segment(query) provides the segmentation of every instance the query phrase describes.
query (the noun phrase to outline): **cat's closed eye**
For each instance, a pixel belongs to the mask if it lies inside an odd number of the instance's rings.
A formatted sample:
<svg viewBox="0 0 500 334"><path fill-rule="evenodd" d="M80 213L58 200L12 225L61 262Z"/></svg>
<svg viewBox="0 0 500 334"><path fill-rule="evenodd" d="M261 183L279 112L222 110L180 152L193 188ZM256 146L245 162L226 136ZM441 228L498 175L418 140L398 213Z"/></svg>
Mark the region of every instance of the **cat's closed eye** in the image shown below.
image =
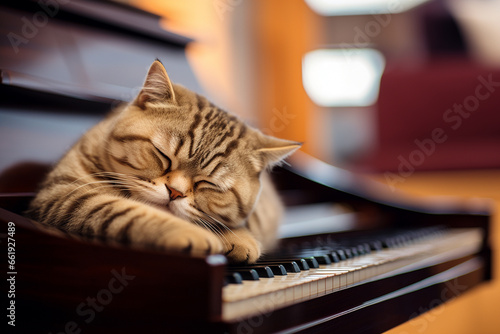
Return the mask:
<svg viewBox="0 0 500 334"><path fill-rule="evenodd" d="M153 146L157 153L159 153L161 157L162 157L167 161L167 165L168 165L165 169L165 170L164 174L168 173L171 170L172 166L172 162L168 155L166 154L161 150L157 147L153 145Z"/></svg>
<svg viewBox="0 0 500 334"><path fill-rule="evenodd" d="M210 189L218 191L222 191L222 190L219 186L214 183L207 180L201 180L194 183L194 190L206 189Z"/></svg>

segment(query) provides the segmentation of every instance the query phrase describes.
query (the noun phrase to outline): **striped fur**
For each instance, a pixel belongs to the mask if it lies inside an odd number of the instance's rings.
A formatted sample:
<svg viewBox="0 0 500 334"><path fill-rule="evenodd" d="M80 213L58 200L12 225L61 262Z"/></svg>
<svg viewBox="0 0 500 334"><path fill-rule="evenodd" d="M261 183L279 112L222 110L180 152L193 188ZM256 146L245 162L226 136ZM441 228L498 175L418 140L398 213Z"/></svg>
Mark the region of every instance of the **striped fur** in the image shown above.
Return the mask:
<svg viewBox="0 0 500 334"><path fill-rule="evenodd" d="M273 246L282 210L280 202L267 173L269 168L300 147L297 143L266 136L245 124L236 117L216 107L205 98L181 86L172 84L162 64L156 60L151 67L142 90L133 102L113 112L82 137L67 153L47 177L31 206L29 213L35 220L84 237L119 244L201 254L224 253L233 262L255 262L262 252Z"/></svg>

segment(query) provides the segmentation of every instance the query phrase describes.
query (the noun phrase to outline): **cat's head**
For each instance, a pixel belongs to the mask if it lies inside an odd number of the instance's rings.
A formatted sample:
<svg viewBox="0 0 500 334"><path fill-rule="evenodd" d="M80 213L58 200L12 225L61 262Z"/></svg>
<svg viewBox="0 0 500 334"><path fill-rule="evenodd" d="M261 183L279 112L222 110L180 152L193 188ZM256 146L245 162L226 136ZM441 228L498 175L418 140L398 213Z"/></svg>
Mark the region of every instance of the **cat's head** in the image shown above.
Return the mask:
<svg viewBox="0 0 500 334"><path fill-rule="evenodd" d="M260 191L260 176L263 171L276 164L299 148L301 144L268 136L245 124L238 118L216 107L205 98L181 86L172 84L163 66L159 61L155 61L150 68L141 92L116 118L109 138L107 153L110 172L118 173L131 198L163 208L184 219L200 224L224 225L230 227L240 227L252 210Z"/></svg>

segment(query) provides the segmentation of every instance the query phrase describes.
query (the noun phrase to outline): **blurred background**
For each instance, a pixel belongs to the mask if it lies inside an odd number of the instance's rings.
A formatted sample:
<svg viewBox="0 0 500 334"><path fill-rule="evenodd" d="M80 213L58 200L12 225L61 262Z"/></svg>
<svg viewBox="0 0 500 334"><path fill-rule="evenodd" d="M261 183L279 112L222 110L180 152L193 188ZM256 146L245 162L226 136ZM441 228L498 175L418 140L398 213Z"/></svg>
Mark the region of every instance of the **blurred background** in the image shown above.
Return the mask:
<svg viewBox="0 0 500 334"><path fill-rule="evenodd" d="M305 151L338 166L380 171L397 170L403 164L406 169L440 169L497 167L500 163L500 157L496 149L500 133L497 112L500 94L484 90L488 97L477 102L475 87L481 83L481 77L500 83L500 26L498 22L500 9L498 1L374 1L219 1L184 1L175 5L164 1L132 1L133 5L163 16L162 26L192 38L196 41L187 48L187 56L203 88L220 104L242 115L268 133L304 142ZM442 129L443 133L437 141L432 138L434 129ZM455 104L465 104L462 115L453 110Z"/></svg>
<svg viewBox="0 0 500 334"><path fill-rule="evenodd" d="M191 1L132 1L127 3L162 16L162 27L194 39L186 50L189 63L205 92L221 105L235 112L270 134L304 142L304 151L337 166L372 171L421 170L498 167L500 162L497 146L500 134L497 109L500 103L500 94L495 93L500 81L500 5L498 1L463 0L437 1L412 0L408 1L253 1L233 0ZM477 91L489 96L483 99L476 98L476 86L482 84L481 78L497 83ZM465 106L463 113L455 109L456 104Z"/></svg>
<svg viewBox="0 0 500 334"><path fill-rule="evenodd" d="M135 97L153 60L158 57L164 64L172 80L208 96L216 104L239 115L268 134L305 143L302 150L332 165L372 174L392 186L424 182L417 172L458 172L431 175L430 183L442 185L437 191L447 195L451 186L465 179L474 184L475 177L481 180L472 191L474 196L500 197L493 179L499 177L500 156L500 1L496 0L270 0L171 0L85 1L79 0L9 1L0 4L2 38L0 46L1 91L0 112L0 172L20 161L53 162L87 129L101 119L109 108ZM446 304L423 322L404 324L392 333L448 332L459 333L493 333L500 325L491 313L499 307L500 290L497 284L459 303Z"/></svg>
<svg viewBox="0 0 500 334"><path fill-rule="evenodd" d="M408 1L371 0L345 1L296 0L292 1L195 0L175 1L61 1L51 0L40 5L31 1L10 1L10 8L2 11L3 25L2 55L0 62L3 84L100 101L131 100L135 95L153 58L162 60L173 80L207 95L217 104L240 115L269 134L304 142L303 150L327 162L346 168L376 172L397 171L397 175L422 170L499 167L500 161L497 146L500 134L498 116L500 76L500 3L492 0ZM82 19L79 15L102 24L117 25L112 32L95 29L83 31L78 24ZM143 11L142 15L130 15L130 7ZM66 19L64 27L51 17ZM127 40L120 28L135 36ZM17 121L3 115L3 123ZM22 10L27 8L33 12L23 16ZM150 14L156 26L145 19ZM8 149L3 139L1 148ZM40 151L32 148L30 155Z"/></svg>
<svg viewBox="0 0 500 334"><path fill-rule="evenodd" d="M154 58L162 60L173 80L208 96L218 105L238 114L267 133L305 143L304 151L337 166L364 171L410 173L416 170L430 170L499 167L500 161L497 146L500 134L498 118L500 70L500 1L473 0L427 1L422 0L294 1L193 0L177 1L75 1L49 0L41 4L31 1L7 1L2 14L2 45L0 63L3 84L101 102L130 101L137 93L147 69ZM19 116L0 114L2 122L21 127ZM10 154L40 154L40 150L22 142L28 151L18 149ZM58 120L51 120L47 126L65 131L67 127L55 125ZM5 151L13 146L2 139L0 146ZM11 126L3 131L13 141ZM83 29L81 23L92 23L92 29ZM90 118L84 128L94 123ZM2 168L13 162L4 161Z"/></svg>

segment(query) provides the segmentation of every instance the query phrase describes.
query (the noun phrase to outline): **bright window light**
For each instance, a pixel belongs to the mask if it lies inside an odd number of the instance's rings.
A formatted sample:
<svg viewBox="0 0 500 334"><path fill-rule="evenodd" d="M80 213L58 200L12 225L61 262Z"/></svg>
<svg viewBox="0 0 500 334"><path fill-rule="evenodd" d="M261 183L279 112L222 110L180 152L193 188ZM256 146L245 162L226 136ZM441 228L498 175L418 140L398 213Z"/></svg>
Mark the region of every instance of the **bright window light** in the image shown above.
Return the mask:
<svg viewBox="0 0 500 334"><path fill-rule="evenodd" d="M389 14L401 13L428 1L429 0L305 0L309 7L320 15L329 16L356 15Z"/></svg>
<svg viewBox="0 0 500 334"><path fill-rule="evenodd" d="M304 56L302 69L304 88L311 99L317 104L321 106L333 107L344 106L368 106L373 104L377 101L381 75L385 65L385 61L383 56L379 51L372 49L331 49L327 50L316 50L308 53Z"/></svg>

